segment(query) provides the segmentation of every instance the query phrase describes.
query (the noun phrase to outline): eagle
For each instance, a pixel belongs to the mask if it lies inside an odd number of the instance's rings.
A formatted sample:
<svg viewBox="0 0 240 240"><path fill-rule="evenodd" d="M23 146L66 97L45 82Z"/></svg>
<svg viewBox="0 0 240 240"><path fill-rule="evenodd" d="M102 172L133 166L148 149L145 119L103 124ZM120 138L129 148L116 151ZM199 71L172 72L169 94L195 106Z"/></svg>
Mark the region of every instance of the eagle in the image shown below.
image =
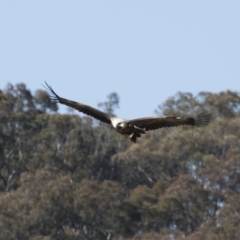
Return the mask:
<svg viewBox="0 0 240 240"><path fill-rule="evenodd" d="M184 125L201 126L207 125L211 119L211 114L205 112L195 117L187 117L165 116L157 116L141 118L130 120L123 119L108 115L108 114L90 106L70 100L63 98L56 94L52 87L45 82L46 86L44 86L47 90L51 99L56 102L67 106L77 110L92 117L105 123L109 124L119 133L130 139L132 142L136 143L137 138L141 137L141 135L146 133L146 131L153 130L166 127L175 127Z"/></svg>

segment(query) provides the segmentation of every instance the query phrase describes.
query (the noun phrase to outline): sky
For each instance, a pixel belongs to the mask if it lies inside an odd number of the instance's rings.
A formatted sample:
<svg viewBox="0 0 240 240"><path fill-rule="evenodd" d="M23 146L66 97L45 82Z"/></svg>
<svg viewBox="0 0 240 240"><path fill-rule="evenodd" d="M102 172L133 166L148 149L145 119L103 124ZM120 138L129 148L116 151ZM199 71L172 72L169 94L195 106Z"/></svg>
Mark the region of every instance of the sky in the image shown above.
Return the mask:
<svg viewBox="0 0 240 240"><path fill-rule="evenodd" d="M240 0L203 0L199 1L185 0L181 1L177 0L168 1L154 0L150 1L134 0L129 1L123 0L93 0L83 1L43 0L27 1L12 0L10 1L0 1L0 89L4 89L8 83L16 84L22 82L34 93L38 89L44 89L42 85L46 80L60 96L96 107L99 102L104 102L107 95L113 92L117 92L120 98L120 108L115 111L116 115L122 118L128 119L154 115L158 105L178 92L190 92L195 95L201 91L206 91L215 93L227 90L240 91ZM67 107L60 107L60 113L67 113Z"/></svg>

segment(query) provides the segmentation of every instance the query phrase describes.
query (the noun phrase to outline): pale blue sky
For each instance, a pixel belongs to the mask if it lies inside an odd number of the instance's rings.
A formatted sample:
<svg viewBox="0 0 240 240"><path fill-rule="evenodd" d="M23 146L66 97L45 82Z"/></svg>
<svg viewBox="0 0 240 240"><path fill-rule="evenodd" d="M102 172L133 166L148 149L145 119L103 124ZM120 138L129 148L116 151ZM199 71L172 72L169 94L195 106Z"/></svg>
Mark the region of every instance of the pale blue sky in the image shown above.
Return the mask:
<svg viewBox="0 0 240 240"><path fill-rule="evenodd" d="M201 91L217 92L227 90L240 91L240 0L180 1L179 0L167 1L154 0L150 1L134 0L130 1L98 0L72 1L52 0L18 1L14 0L8 1L0 0L0 89L4 88L8 82L15 83L24 82L33 92L37 89L42 88L41 84L47 81L60 96L97 107L98 103L105 100L107 95L115 90L120 96L120 108L115 113L121 118L134 118L154 115L154 110L169 97L179 91L197 93ZM64 106L60 112L66 111Z"/></svg>

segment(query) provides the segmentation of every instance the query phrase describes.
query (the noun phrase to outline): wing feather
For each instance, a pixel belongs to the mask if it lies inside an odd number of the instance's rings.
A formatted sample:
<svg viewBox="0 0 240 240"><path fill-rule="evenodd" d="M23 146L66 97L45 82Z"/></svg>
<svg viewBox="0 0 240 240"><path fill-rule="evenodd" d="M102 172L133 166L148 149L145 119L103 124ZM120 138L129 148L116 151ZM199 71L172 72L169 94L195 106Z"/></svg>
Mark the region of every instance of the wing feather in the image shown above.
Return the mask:
<svg viewBox="0 0 240 240"><path fill-rule="evenodd" d="M150 130L154 130L159 128L170 127L175 127L184 125L201 126L207 125L211 119L211 114L207 113L204 113L199 115L195 118L191 117L184 118L178 117L169 117L163 116L165 117L158 117L160 116L153 117L141 118L128 121L128 124L133 125L146 130L146 131Z"/></svg>
<svg viewBox="0 0 240 240"><path fill-rule="evenodd" d="M52 100L70 107L75 109L81 112L97 119L108 124L112 124L111 123L109 116L105 113L101 111L90 106L86 105L73 101L63 98L57 95L52 88L52 87L45 82L46 86L44 86L50 94L50 96Z"/></svg>

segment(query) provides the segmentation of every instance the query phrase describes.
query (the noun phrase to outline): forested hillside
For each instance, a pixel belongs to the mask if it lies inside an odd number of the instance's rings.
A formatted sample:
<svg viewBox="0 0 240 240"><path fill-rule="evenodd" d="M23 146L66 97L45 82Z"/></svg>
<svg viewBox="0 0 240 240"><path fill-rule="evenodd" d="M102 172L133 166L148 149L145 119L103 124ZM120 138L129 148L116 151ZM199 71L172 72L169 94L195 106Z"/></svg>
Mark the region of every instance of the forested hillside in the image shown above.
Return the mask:
<svg viewBox="0 0 240 240"><path fill-rule="evenodd" d="M239 239L240 231L240 93L229 91L217 93L201 92L195 96L190 93L178 93L156 107L156 113L162 115L194 115L203 110L213 113L213 119L207 127L198 128L186 127L163 129L147 133L135 145L106 125L87 117L81 117L73 113L59 115L56 103L52 103L46 91L40 90L33 94L23 84L9 85L0 91L0 239L17 240L48 240L52 239L63 240L81 239L86 240L159 240L181 240L214 240ZM108 111L113 111L118 102L118 95L114 92L99 106Z"/></svg>

